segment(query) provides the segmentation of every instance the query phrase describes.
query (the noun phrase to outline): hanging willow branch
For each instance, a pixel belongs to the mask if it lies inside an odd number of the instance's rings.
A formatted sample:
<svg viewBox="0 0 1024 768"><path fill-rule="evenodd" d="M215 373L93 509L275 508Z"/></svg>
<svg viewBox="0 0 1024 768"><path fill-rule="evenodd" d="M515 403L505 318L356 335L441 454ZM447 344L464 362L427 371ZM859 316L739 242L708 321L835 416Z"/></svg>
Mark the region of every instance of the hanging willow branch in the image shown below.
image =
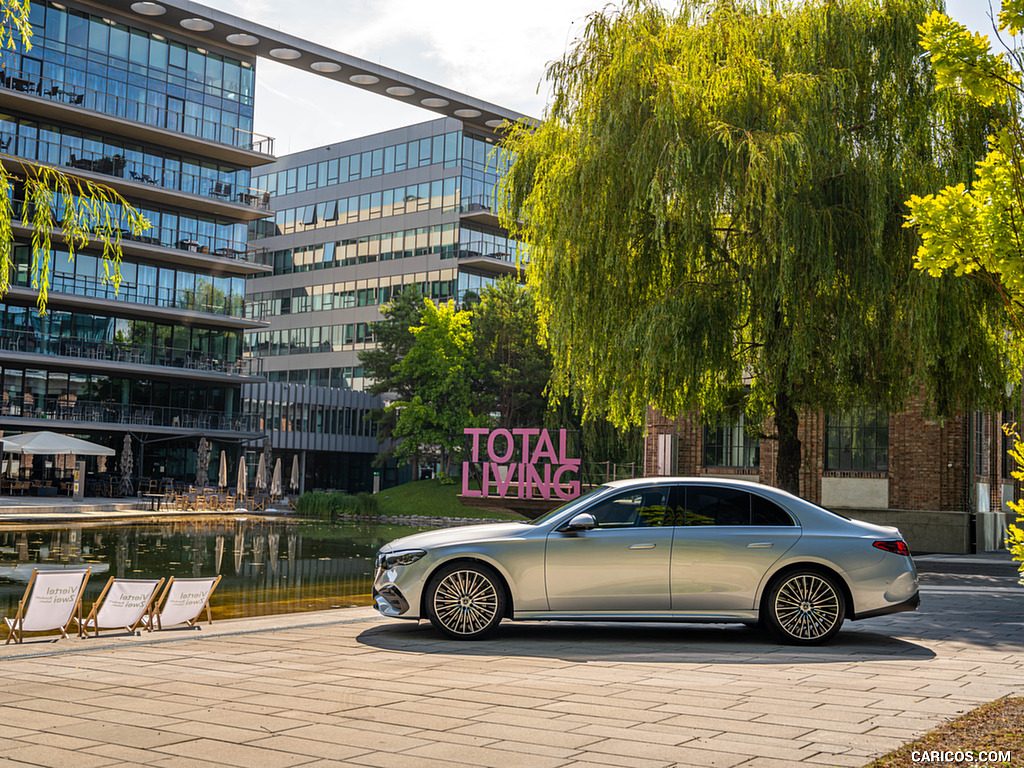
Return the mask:
<svg viewBox="0 0 1024 768"><path fill-rule="evenodd" d="M45 314L48 297L53 232L58 232L67 250L69 260L73 261L77 253L92 242L102 244L103 281L113 284L116 294L120 285L121 240L122 230L129 230L135 238L150 228L150 222L118 193L109 187L69 176L52 167L21 164L17 175L0 166L0 298L9 290L13 264L11 243L13 239L12 225L15 216L12 191L19 182L24 186L25 197L22 220L32 228L31 286L39 292L37 304L40 314Z"/></svg>
<svg viewBox="0 0 1024 768"><path fill-rule="evenodd" d="M26 50L31 50L32 29L29 19L30 4L29 0L5 0L0 6L0 48L15 49L18 44L23 45Z"/></svg>

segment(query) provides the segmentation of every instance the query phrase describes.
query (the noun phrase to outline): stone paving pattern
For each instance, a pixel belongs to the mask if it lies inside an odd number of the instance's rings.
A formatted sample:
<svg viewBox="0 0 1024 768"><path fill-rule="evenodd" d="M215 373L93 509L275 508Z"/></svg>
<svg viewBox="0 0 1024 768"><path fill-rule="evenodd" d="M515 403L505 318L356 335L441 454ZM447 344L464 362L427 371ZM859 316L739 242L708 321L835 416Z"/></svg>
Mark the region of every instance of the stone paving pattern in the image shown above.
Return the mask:
<svg viewBox="0 0 1024 768"><path fill-rule="evenodd" d="M921 611L848 624L833 645L809 649L778 646L748 628L675 625L504 624L498 640L457 644L442 639L426 625L382 620L369 608L215 623L200 630L177 629L136 637L31 641L0 649L0 767L199 766L325 766L547 768L694 766L698 768L782 768L795 765L859 766L968 709L1007 694L1021 695L1024 676L1024 592L1004 555L921 562L924 603Z"/></svg>

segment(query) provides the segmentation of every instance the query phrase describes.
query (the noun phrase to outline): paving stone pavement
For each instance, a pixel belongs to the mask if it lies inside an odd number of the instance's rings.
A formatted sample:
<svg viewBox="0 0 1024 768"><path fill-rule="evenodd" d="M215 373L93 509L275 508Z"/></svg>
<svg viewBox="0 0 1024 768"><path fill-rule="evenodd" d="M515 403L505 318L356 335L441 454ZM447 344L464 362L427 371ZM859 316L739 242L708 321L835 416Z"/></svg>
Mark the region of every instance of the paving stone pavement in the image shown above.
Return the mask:
<svg viewBox="0 0 1024 768"><path fill-rule="evenodd" d="M455 643L443 640L426 625L382 620L368 608L214 623L200 630L168 630L143 636L32 642L0 649L0 766L268 766L492 767L781 768L788 766L859 766L966 710L1007 694L1024 695L1024 596L1006 554L921 560L924 605L920 611L847 624L835 643L823 648L780 647L746 628L675 625L506 624L493 642Z"/></svg>

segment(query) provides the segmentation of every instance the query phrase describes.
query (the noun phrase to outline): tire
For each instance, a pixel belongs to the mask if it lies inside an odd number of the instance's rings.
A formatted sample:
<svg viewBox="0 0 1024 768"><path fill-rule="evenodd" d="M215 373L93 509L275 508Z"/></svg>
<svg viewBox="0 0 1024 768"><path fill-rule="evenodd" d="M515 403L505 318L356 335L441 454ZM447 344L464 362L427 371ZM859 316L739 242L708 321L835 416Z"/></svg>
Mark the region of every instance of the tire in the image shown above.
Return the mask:
<svg viewBox="0 0 1024 768"><path fill-rule="evenodd" d="M765 627L777 639L787 644L798 645L816 645L826 643L836 635L842 626L846 609L844 595L834 578L819 571L806 569L787 573L773 583L765 599L762 613Z"/></svg>
<svg viewBox="0 0 1024 768"><path fill-rule="evenodd" d="M506 603L505 589L501 580L492 569L482 564L463 562L444 566L433 575L427 587L425 609L431 624L447 638L461 640L474 640L483 639L494 634L505 613Z"/></svg>

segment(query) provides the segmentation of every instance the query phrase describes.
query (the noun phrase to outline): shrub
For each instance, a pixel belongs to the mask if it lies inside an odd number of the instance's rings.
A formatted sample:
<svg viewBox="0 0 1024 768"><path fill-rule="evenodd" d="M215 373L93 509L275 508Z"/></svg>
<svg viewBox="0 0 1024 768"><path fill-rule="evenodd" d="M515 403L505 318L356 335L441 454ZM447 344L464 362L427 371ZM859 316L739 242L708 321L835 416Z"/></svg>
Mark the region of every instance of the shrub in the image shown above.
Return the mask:
<svg viewBox="0 0 1024 768"><path fill-rule="evenodd" d="M342 491L331 492L308 492L299 497L296 503L296 511L299 516L328 520L332 520L346 514L359 515L378 515L378 506L376 497L366 493L362 493L354 496Z"/></svg>

